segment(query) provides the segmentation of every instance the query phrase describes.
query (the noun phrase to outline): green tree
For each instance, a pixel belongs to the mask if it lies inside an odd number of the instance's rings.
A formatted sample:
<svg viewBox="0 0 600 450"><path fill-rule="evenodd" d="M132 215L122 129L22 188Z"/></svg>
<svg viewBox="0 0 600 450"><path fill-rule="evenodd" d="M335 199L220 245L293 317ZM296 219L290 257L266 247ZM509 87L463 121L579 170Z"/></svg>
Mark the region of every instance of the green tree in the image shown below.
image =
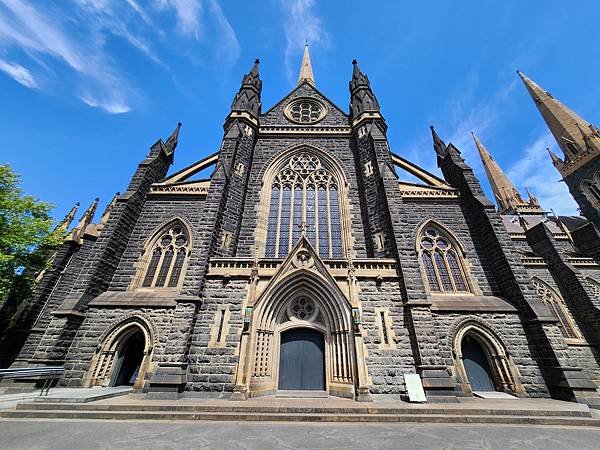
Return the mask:
<svg viewBox="0 0 600 450"><path fill-rule="evenodd" d="M49 257L61 240L59 233L53 230L53 221L49 213L53 206L23 193L20 187L20 178L11 168L8 164L0 164L0 308L9 299L12 304L16 306L29 297L35 283L35 277L45 266Z"/></svg>

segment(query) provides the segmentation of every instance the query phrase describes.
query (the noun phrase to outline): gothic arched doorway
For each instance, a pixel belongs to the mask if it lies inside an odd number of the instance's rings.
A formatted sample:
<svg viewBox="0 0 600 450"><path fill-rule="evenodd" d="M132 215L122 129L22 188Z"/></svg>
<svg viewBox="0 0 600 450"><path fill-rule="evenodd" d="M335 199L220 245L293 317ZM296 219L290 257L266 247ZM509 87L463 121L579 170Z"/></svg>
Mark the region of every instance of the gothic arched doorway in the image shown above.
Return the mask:
<svg viewBox="0 0 600 450"><path fill-rule="evenodd" d="M295 328L281 333L280 344L279 379L279 390L325 390L324 337L320 331L302 328Z"/></svg>
<svg viewBox="0 0 600 450"><path fill-rule="evenodd" d="M482 392L499 391L521 396L526 394L523 386L519 379L519 372L506 350L505 346L500 339L486 324L481 321L470 318L457 323L454 334L453 345L453 352L455 360L455 369L463 390L467 395L471 395L475 392Z"/></svg>
<svg viewBox="0 0 600 450"><path fill-rule="evenodd" d="M111 382L111 386L115 386L128 385L133 386L139 374L140 369L144 356L145 339L141 330L137 330L124 341L118 349Z"/></svg>
<svg viewBox="0 0 600 450"><path fill-rule="evenodd" d="M153 339L152 326L145 319L136 316L128 319L113 328L106 336L93 357L83 384L85 387L98 386L114 386L129 385L136 389L143 389L147 372L153 369L152 357L153 351Z"/></svg>
<svg viewBox="0 0 600 450"><path fill-rule="evenodd" d="M494 383L487 356L484 350L480 344L469 336L466 336L461 343L462 351L463 363L467 378L472 391L478 391L482 392L489 391L495 391Z"/></svg>

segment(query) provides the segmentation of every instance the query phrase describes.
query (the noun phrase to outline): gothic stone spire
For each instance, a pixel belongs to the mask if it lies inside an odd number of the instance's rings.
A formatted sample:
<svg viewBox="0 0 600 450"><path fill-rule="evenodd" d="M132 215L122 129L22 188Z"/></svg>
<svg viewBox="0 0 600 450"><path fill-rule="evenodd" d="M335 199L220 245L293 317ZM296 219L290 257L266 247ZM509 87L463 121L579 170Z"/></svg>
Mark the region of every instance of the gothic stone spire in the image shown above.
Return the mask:
<svg viewBox="0 0 600 450"><path fill-rule="evenodd" d="M232 103L230 116L238 116L248 114L255 120L257 120L261 112L261 98L262 82L259 77L259 69L258 69L260 61L257 58L254 65L249 73L244 75L241 86Z"/></svg>
<svg viewBox="0 0 600 450"><path fill-rule="evenodd" d="M351 96L350 111L354 124L364 117L371 118L382 118L380 111L380 107L376 97L371 88L368 77L361 71L356 60L352 60L353 72L352 79L349 84L350 92Z"/></svg>
<svg viewBox="0 0 600 450"><path fill-rule="evenodd" d="M305 46L300 70L298 80L298 85L306 81L314 86L315 83L310 56L308 43L306 43Z"/></svg>
<svg viewBox="0 0 600 450"><path fill-rule="evenodd" d="M600 153L600 135L599 130L582 118L522 73L518 72L529 93L565 156L564 161L557 157L552 159L554 164L564 177L574 170Z"/></svg>
<svg viewBox="0 0 600 450"><path fill-rule="evenodd" d="M472 136L483 164L494 195L497 201L500 214L506 214L522 212L532 213L531 209L540 209L536 198L530 195L530 202L527 202L523 199L518 191L474 133L472 131Z"/></svg>

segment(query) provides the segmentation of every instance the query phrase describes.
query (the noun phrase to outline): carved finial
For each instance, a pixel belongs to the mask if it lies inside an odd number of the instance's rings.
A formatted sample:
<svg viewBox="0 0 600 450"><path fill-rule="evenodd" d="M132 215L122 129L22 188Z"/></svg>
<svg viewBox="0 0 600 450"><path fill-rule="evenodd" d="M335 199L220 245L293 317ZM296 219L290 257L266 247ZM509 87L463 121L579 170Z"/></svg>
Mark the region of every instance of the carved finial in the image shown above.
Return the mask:
<svg viewBox="0 0 600 450"><path fill-rule="evenodd" d="M302 236L306 236L307 225L305 221L303 221L297 226L300 228L302 235Z"/></svg>
<svg viewBox="0 0 600 450"><path fill-rule="evenodd" d="M60 223L56 226L55 230L61 233L65 233L67 231L71 224L80 205L78 201L71 209Z"/></svg>

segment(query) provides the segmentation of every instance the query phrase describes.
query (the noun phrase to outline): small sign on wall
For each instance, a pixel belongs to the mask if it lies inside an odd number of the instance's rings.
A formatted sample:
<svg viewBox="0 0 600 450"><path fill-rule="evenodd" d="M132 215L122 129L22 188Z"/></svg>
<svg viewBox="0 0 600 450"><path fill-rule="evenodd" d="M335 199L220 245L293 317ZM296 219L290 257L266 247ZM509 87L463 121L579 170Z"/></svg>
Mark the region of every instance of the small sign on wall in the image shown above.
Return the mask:
<svg viewBox="0 0 600 450"><path fill-rule="evenodd" d="M404 378L410 402L425 402L427 401L422 384L420 376L417 374L409 373L405 373Z"/></svg>

